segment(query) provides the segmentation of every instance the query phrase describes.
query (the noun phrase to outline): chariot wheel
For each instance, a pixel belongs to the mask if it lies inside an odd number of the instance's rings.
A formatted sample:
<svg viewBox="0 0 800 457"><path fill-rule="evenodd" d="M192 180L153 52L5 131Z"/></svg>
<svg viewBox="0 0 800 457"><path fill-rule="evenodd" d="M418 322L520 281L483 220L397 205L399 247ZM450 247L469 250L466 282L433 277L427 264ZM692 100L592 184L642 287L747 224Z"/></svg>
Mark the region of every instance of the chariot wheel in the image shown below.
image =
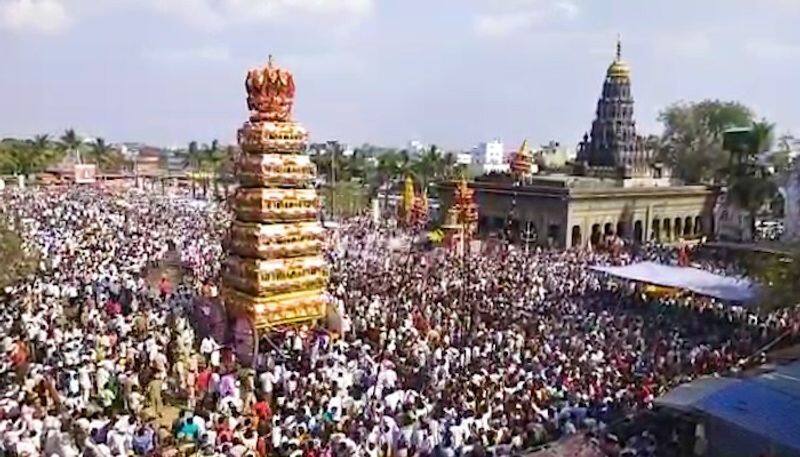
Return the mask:
<svg viewBox="0 0 800 457"><path fill-rule="evenodd" d="M258 333L251 320L246 317L238 317L234 322L232 330L233 344L234 353L241 364L248 367L252 367L255 363L258 352Z"/></svg>
<svg viewBox="0 0 800 457"><path fill-rule="evenodd" d="M219 344L223 344L227 341L228 321L224 307L219 298L197 297L194 303L194 308L193 317L195 321L195 326L203 337L210 336Z"/></svg>

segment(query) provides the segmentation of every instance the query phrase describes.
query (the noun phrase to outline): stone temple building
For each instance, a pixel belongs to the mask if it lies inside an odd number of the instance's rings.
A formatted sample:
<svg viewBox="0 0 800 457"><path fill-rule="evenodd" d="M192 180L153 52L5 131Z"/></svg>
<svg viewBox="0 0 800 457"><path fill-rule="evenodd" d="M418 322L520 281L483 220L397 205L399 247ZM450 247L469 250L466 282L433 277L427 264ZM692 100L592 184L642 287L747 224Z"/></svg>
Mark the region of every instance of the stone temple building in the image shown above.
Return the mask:
<svg viewBox="0 0 800 457"><path fill-rule="evenodd" d="M504 229L513 239L526 240L556 247L583 247L601 242L607 235L618 235L630 242L641 243L653 240L668 242L701 237L713 233L713 210L718 193L717 189L704 186L686 186L671 177L669 169L656 161L653 153L636 130L630 68L622 59L621 45L618 41L615 58L607 69L591 130L583 136L571 174L539 174L523 179L492 176L480 177L470 184L479 207L479 233L485 234ZM443 206L448 206L455 183L440 183Z"/></svg>

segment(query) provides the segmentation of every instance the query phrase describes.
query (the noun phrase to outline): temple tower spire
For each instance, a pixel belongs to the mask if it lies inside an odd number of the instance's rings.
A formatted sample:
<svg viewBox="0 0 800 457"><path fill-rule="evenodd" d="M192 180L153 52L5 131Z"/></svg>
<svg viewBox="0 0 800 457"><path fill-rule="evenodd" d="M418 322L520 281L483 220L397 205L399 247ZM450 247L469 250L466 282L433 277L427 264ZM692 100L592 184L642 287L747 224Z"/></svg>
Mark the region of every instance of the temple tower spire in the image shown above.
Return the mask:
<svg viewBox="0 0 800 457"><path fill-rule="evenodd" d="M634 100L631 94L631 73L628 64L622 60L622 44L619 36L616 43L615 58L608 67L601 94L597 104L595 119L592 124L589 138L581 142L578 160L592 167L609 167L623 170L626 175L645 173L648 168L649 155L640 151L641 143L638 139L633 112Z"/></svg>

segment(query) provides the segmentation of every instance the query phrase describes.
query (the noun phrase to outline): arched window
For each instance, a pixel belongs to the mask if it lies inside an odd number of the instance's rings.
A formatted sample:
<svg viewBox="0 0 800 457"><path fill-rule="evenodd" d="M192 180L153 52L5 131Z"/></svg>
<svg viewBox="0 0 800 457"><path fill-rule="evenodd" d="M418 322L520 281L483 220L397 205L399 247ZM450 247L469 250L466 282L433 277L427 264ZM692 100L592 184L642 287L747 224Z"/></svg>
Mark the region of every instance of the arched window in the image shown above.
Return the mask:
<svg viewBox="0 0 800 457"><path fill-rule="evenodd" d="M579 225L575 225L572 227L571 236L571 245L572 247L576 247L581 246L582 242L582 238L581 229Z"/></svg>

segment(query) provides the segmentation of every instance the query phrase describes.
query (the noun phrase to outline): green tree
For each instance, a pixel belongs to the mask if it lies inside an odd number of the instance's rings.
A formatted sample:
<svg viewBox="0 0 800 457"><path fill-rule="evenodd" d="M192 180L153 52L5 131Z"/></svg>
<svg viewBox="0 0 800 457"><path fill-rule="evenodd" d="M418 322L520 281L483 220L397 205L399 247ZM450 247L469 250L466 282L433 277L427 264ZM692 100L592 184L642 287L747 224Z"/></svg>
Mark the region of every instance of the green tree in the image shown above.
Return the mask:
<svg viewBox="0 0 800 457"><path fill-rule="evenodd" d="M191 141L188 145L187 153L187 157L190 167L195 170L199 170L202 159L201 154L200 154L197 141Z"/></svg>
<svg viewBox="0 0 800 457"><path fill-rule="evenodd" d="M66 152L70 154L74 154L76 158L77 163L82 163L81 150L83 139L76 133L74 129L71 128L66 130L64 134L60 138L61 143Z"/></svg>
<svg viewBox="0 0 800 457"><path fill-rule="evenodd" d="M91 144L88 153L93 161L96 165L98 170L103 170L107 171L113 169L118 170L123 167L124 158L120 152L109 145L103 137L97 137Z"/></svg>
<svg viewBox="0 0 800 457"><path fill-rule="evenodd" d="M4 173L19 175L28 175L35 171L37 161L31 143L26 141L15 139L5 139L0 146L0 153L2 166Z"/></svg>
<svg viewBox="0 0 800 457"><path fill-rule="evenodd" d="M389 150L377 157L377 161L375 177L375 188L384 190L384 202L383 207L388 209L389 195L395 183L400 175L400 156L398 152L393 150Z"/></svg>
<svg viewBox="0 0 800 457"><path fill-rule="evenodd" d="M699 102L673 104L660 113L659 120L665 125L660 144L656 145L658 157L672 168L674 175L691 184L712 182L720 178L719 173L728 163L728 153L722 149L723 132L730 128L752 125L753 113L749 108L737 102L726 102L715 100L704 100Z"/></svg>
<svg viewBox="0 0 800 457"><path fill-rule="evenodd" d="M48 166L56 162L62 158L58 148L56 148L50 140L48 135L36 135L33 139L25 140L11 138L5 139L0 143L0 173L29 175L43 170Z"/></svg>
<svg viewBox="0 0 800 457"><path fill-rule="evenodd" d="M217 177L224 158L224 154L219 145L219 140L213 139L210 145L203 144L202 149L195 154L199 157L198 169L203 172L202 185L204 198L207 197L208 187L213 183L214 196L218 196L218 182Z"/></svg>
<svg viewBox="0 0 800 457"><path fill-rule="evenodd" d="M767 157L767 161L773 169L775 173L782 173L787 172L791 168L792 162L791 153L792 155L792 142L794 141L794 137L788 135L783 135L778 139L775 150Z"/></svg>
<svg viewBox="0 0 800 457"><path fill-rule="evenodd" d="M0 269L0 290L12 285L29 275L35 272L38 262L38 255L25 247L22 237L17 233L11 220L4 215L0 215L0 258L4 259L4 264L2 269Z"/></svg>
<svg viewBox="0 0 800 457"><path fill-rule="evenodd" d="M448 152L444 154L442 162L443 168L443 173L441 177L443 179L453 179L458 177L458 171L457 157L455 153L451 152Z"/></svg>
<svg viewBox="0 0 800 457"><path fill-rule="evenodd" d="M748 213L750 221L750 234L754 237L756 220L759 211L773 198L777 191L777 187L765 167L759 160L760 155L771 148L773 125L767 122L763 121L752 124L747 134L747 140L731 146L729 164L727 168L727 189L732 201L741 209Z"/></svg>
<svg viewBox="0 0 800 457"><path fill-rule="evenodd" d="M786 307L793 307L800 303L800 248L791 245L784 254L757 255L749 256L743 260L748 275L762 285L762 295L759 300L762 310L769 311Z"/></svg>
<svg viewBox="0 0 800 457"><path fill-rule="evenodd" d="M430 183L443 177L444 173L444 161L437 146L432 145L415 161L411 167L413 173L419 181L422 189L426 191Z"/></svg>

